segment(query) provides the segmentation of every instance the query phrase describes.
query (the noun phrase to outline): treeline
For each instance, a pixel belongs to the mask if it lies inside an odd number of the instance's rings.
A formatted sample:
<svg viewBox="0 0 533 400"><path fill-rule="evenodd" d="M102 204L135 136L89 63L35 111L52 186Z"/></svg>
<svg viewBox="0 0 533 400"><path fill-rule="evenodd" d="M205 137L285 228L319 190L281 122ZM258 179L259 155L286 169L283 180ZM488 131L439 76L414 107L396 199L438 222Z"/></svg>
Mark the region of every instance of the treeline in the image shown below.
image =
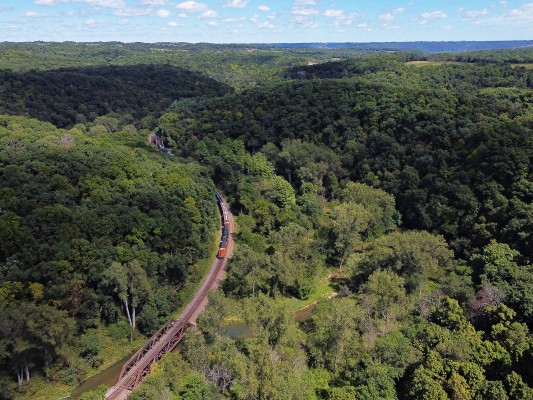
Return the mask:
<svg viewBox="0 0 533 400"><path fill-rule="evenodd" d="M509 244L529 260L532 246L530 192L532 143L529 124L531 88L533 84L533 72L503 66L461 65L428 66L417 68L377 57L344 63L334 63L311 67L309 74L315 74L315 79L302 79L211 100L178 103L160 119L172 145L186 152L190 142L205 137L221 140L225 137L243 138L249 150L256 151L264 146L264 153L277 167L279 172L298 188L303 181L327 186L334 197L331 180L348 178L381 188L396 196L405 227L427 230L445 235L459 257L466 257L479 250L493 238ZM340 79L320 79L323 70L328 78L337 70L343 77L351 70L354 76ZM290 146L291 140L301 140L302 144ZM380 65L383 61L390 67L382 71ZM286 165L285 156L290 158L293 165Z"/></svg>
<svg viewBox="0 0 533 400"><path fill-rule="evenodd" d="M175 100L199 96L218 96L232 92L231 88L200 74L180 68L166 65L138 65L132 66L90 67L44 71L33 71L21 73L6 70L0 71L0 77L2 84L0 88L0 113L16 115L24 115L50 122L59 127L71 127L77 123L84 123L113 112L138 123L146 117L158 118Z"/></svg>
<svg viewBox="0 0 533 400"><path fill-rule="evenodd" d="M121 347L136 327L149 336L181 305L179 293L198 260L207 256L217 220L213 185L198 164L178 164L146 150L145 137L122 129L112 135L99 135L83 132L78 129L60 130L51 125L20 117L0 116L0 125L0 243L0 376L0 398L11 399L17 376L19 383L41 373L47 379L75 385L85 378L86 371L101 364L106 355L101 353L103 346L102 326L108 326L107 332Z"/></svg>

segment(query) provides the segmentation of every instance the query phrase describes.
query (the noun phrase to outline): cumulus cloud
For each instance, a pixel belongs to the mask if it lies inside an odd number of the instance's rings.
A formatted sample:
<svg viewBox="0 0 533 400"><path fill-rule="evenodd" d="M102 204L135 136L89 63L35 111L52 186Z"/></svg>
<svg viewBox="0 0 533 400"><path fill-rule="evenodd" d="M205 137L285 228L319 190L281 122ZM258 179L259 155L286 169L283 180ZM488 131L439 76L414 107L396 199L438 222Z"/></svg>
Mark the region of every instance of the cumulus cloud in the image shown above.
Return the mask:
<svg viewBox="0 0 533 400"><path fill-rule="evenodd" d="M311 8L296 8L291 12L295 15L302 15L306 16L307 15L311 15L318 14L319 12L319 10Z"/></svg>
<svg viewBox="0 0 533 400"><path fill-rule="evenodd" d="M148 15L153 11L149 8L133 7L124 7L114 12L114 15L119 16L131 17L134 16L141 16Z"/></svg>
<svg viewBox="0 0 533 400"><path fill-rule="evenodd" d="M447 14L441 11L436 10L438 11L429 12L425 12L420 15L420 24L426 24L431 21L437 19L442 19L447 18Z"/></svg>
<svg viewBox="0 0 533 400"><path fill-rule="evenodd" d="M344 10L332 9L328 9L322 14L330 19L332 24L337 28L342 25L351 25L355 19L360 15L356 13L345 14Z"/></svg>
<svg viewBox="0 0 533 400"><path fill-rule="evenodd" d="M274 27L274 25L268 21L264 21L266 22L259 23L257 26L262 29L273 29Z"/></svg>
<svg viewBox="0 0 533 400"><path fill-rule="evenodd" d="M476 10L469 10L462 8L461 7L458 11L464 15L465 19L470 19L482 16L488 15L489 13L488 9Z"/></svg>
<svg viewBox="0 0 533 400"><path fill-rule="evenodd" d="M207 4L205 3L199 3L193 0L189 0L177 4L176 7L180 10L187 12L199 12L207 10L209 8Z"/></svg>
<svg viewBox="0 0 533 400"><path fill-rule="evenodd" d="M166 18L170 16L171 14L172 13L168 10L164 9L161 9L157 11L156 15L161 18Z"/></svg>
<svg viewBox="0 0 533 400"><path fill-rule="evenodd" d="M223 6L223 7L234 8L243 8L247 6L249 2L249 0L233 0L226 2Z"/></svg>
<svg viewBox="0 0 533 400"><path fill-rule="evenodd" d="M388 12L383 13L378 17L381 23L382 22L391 22L395 20L397 16L407 11L403 8L397 8L393 10Z"/></svg>
<svg viewBox="0 0 533 400"><path fill-rule="evenodd" d="M150 5L154 6L159 5L163 5L167 4L167 1L165 0L140 0L140 4L145 5Z"/></svg>
<svg viewBox="0 0 533 400"><path fill-rule="evenodd" d="M174 21L171 21L167 23L167 26L172 27L184 26L182 25L184 24L178 24L178 23Z"/></svg>
<svg viewBox="0 0 533 400"><path fill-rule="evenodd" d="M88 4L94 6L106 7L111 8L117 8L126 7L126 4L124 0L35 0L34 4L38 5L51 6L55 6L59 4L78 3L83 3Z"/></svg>
<svg viewBox="0 0 533 400"><path fill-rule="evenodd" d="M296 15L292 20L294 22L306 28L314 28L318 27L318 23L315 21L305 16L300 15Z"/></svg>
<svg viewBox="0 0 533 400"><path fill-rule="evenodd" d="M260 5L259 7L258 5L258 9L261 11L264 11L265 12L270 10L270 7L266 5Z"/></svg>
<svg viewBox="0 0 533 400"><path fill-rule="evenodd" d="M329 9L325 11L324 14L327 17L340 17L344 16L344 12L343 10Z"/></svg>
<svg viewBox="0 0 533 400"><path fill-rule="evenodd" d="M506 19L513 22L533 22L533 3L525 4L519 8L513 10L505 16Z"/></svg>
<svg viewBox="0 0 533 400"><path fill-rule="evenodd" d="M318 1L314 0L295 0L293 4L294 7L306 6L311 5L316 5Z"/></svg>
<svg viewBox="0 0 533 400"><path fill-rule="evenodd" d="M217 27L219 26L218 22L213 21L209 21L211 22L208 22L208 26L213 27Z"/></svg>
<svg viewBox="0 0 533 400"><path fill-rule="evenodd" d="M39 13L31 11L28 11L24 13L25 18L26 17L33 18L41 18L46 17L49 15L47 14Z"/></svg>
<svg viewBox="0 0 533 400"><path fill-rule="evenodd" d="M223 21L223 22L228 23L233 23L242 22L246 20L246 17L241 17L239 18L225 18Z"/></svg>
<svg viewBox="0 0 533 400"><path fill-rule="evenodd" d="M209 9L211 10L206 10L201 16L201 18L215 18L219 15L218 14L216 11Z"/></svg>

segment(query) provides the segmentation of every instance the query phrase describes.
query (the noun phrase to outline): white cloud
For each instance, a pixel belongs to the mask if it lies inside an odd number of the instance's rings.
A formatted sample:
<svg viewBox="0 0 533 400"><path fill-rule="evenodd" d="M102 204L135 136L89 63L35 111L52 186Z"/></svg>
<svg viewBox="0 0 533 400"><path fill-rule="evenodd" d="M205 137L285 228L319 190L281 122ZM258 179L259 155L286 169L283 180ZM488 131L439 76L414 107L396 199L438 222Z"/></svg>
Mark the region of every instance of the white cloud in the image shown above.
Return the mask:
<svg viewBox="0 0 533 400"><path fill-rule="evenodd" d="M164 9L161 9L157 11L156 15L161 18L166 18L170 16L171 14L172 13L168 10Z"/></svg>
<svg viewBox="0 0 533 400"><path fill-rule="evenodd" d="M144 5L164 5L168 2L165 0L140 0L140 3Z"/></svg>
<svg viewBox="0 0 533 400"><path fill-rule="evenodd" d="M292 20L294 22L306 28L317 28L318 26L317 22L305 16L300 15L296 15Z"/></svg>
<svg viewBox="0 0 533 400"><path fill-rule="evenodd" d="M275 13L273 13L269 15L265 18L272 20L276 19L277 18L277 14Z"/></svg>
<svg viewBox="0 0 533 400"><path fill-rule="evenodd" d="M311 15L318 14L319 12L319 10L311 8L296 8L291 12L295 15L302 15L306 16L307 15Z"/></svg>
<svg viewBox="0 0 533 400"><path fill-rule="evenodd" d="M259 23L257 26L262 29L273 29L274 27L274 25L268 21L264 21L266 22Z"/></svg>
<svg viewBox="0 0 533 400"><path fill-rule="evenodd" d="M228 23L232 23L241 22L246 20L246 17L242 17L240 18L225 18L223 21L223 22Z"/></svg>
<svg viewBox="0 0 533 400"><path fill-rule="evenodd" d="M266 5L260 5L259 7L258 5L258 9L261 11L264 11L265 12L270 10L270 7Z"/></svg>
<svg viewBox="0 0 533 400"><path fill-rule="evenodd" d="M127 17L138 16L148 15L151 14L152 9L148 8L134 7L124 7L114 12L114 15L119 16L123 16Z"/></svg>
<svg viewBox="0 0 533 400"><path fill-rule="evenodd" d="M206 10L201 16L201 18L214 18L218 17L218 13L216 11L212 10Z"/></svg>
<svg viewBox="0 0 533 400"><path fill-rule="evenodd" d="M89 19L84 22L84 25L89 26L93 26L97 24L97 21L93 19Z"/></svg>
<svg viewBox="0 0 533 400"><path fill-rule="evenodd" d="M167 23L167 26L172 27L176 27L183 26L183 24L180 24L174 21L171 21Z"/></svg>
<svg viewBox="0 0 533 400"><path fill-rule="evenodd" d="M504 16L507 21L517 23L515 22L522 23L533 23L533 3L528 3L518 8L513 10Z"/></svg>
<svg viewBox="0 0 533 400"><path fill-rule="evenodd" d="M58 4L62 2L63 1L53 0L35 0L34 3L34 4L38 5L53 6Z"/></svg>
<svg viewBox="0 0 533 400"><path fill-rule="evenodd" d="M207 4L205 3L199 3L193 0L189 0L177 4L176 7L177 8L183 11L188 12L199 12L207 10L209 8Z"/></svg>
<svg viewBox="0 0 533 400"><path fill-rule="evenodd" d="M223 7L234 8L243 8L247 6L249 2L249 0L230 0L223 5Z"/></svg>
<svg viewBox="0 0 533 400"><path fill-rule="evenodd" d="M39 5L50 6L54 6L60 4L77 3L81 3L88 4L94 6L98 6L112 8L117 8L126 7L127 5L124 0L35 0L33 4Z"/></svg>
<svg viewBox="0 0 533 400"><path fill-rule="evenodd" d="M317 1L315 0L295 0L293 4L294 8L295 7L310 5L316 5L317 3Z"/></svg>
<svg viewBox="0 0 533 400"><path fill-rule="evenodd" d="M508 1L506 0L501 0L503 1L499 1L500 6L505 7L509 6L508 5Z"/></svg>
<svg viewBox="0 0 533 400"><path fill-rule="evenodd" d="M39 13L31 11L28 11L24 13L25 18L26 17L33 18L41 18L46 17L49 15L47 14Z"/></svg>
<svg viewBox="0 0 533 400"><path fill-rule="evenodd" d="M253 15L250 19L251 22L256 23L258 22L259 16L260 15L257 14Z"/></svg>
<svg viewBox="0 0 533 400"><path fill-rule="evenodd" d="M385 13L382 13L379 17L380 22L384 23L387 22L391 22L395 20L397 16L407 11L403 8L397 8L393 10Z"/></svg>
<svg viewBox="0 0 533 400"><path fill-rule="evenodd" d="M478 17L488 15L489 13L488 9L476 10L469 10L462 8L461 7L458 11L463 14L466 19L469 19Z"/></svg>
<svg viewBox="0 0 533 400"><path fill-rule="evenodd" d="M178 17L183 18L188 18L188 15L185 13L180 13L179 15L178 13Z"/></svg>
<svg viewBox="0 0 533 400"><path fill-rule="evenodd" d="M448 24L444 26L443 25L442 29L448 31L453 29L453 25L449 24Z"/></svg>
<svg viewBox="0 0 533 400"><path fill-rule="evenodd" d="M331 9L327 9L323 15L331 19L331 24L336 27L339 28L340 25L351 25L356 18L359 17L359 14L355 13L346 14L343 10Z"/></svg>
<svg viewBox="0 0 533 400"><path fill-rule="evenodd" d="M325 11L324 14L327 17L342 17L344 16L344 12L343 10L329 9Z"/></svg>
<svg viewBox="0 0 533 400"><path fill-rule="evenodd" d="M434 11L432 12L425 12L420 15L420 24L426 24L431 21L437 19L442 19L447 18L447 14L441 11Z"/></svg>
<svg viewBox="0 0 533 400"><path fill-rule="evenodd" d="M218 22L213 21L209 21L211 22L208 22L208 26L213 27L217 27L219 26Z"/></svg>

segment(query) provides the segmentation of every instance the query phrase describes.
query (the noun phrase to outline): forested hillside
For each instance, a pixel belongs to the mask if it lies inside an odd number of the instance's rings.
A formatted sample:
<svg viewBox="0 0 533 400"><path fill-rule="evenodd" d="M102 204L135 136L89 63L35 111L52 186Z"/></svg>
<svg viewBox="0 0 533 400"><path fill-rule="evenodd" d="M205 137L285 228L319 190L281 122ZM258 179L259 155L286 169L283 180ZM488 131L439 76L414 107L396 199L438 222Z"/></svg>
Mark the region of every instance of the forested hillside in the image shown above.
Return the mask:
<svg viewBox="0 0 533 400"><path fill-rule="evenodd" d="M446 65L417 68L403 64L396 55L374 57L292 70L291 75L297 78L265 89L251 90L227 97L193 103L176 104L171 113L162 117L163 127L169 119L176 122L167 128L168 136L178 145L188 149L191 134L196 140L205 136L220 139L224 137L242 138L249 149L255 151L266 145L265 153L283 175L298 188L306 180L336 196L332 176L338 179L350 178L385 190L396 197L405 227L423 229L444 234L460 257L467 257L494 238L510 244L528 258L533 247L531 226L531 157L533 150L531 127L533 73L529 70L506 66L474 65ZM324 167L314 168L318 161Z"/></svg>
<svg viewBox="0 0 533 400"><path fill-rule="evenodd" d="M0 113L28 116L50 122L59 127L71 127L77 123L94 121L97 117L112 113L118 114L120 119L130 122L139 121L146 117L151 121L158 117L176 100L199 96L219 96L230 92L231 88L200 74L183 69L166 65L137 65L131 66L89 67L26 72L0 71L0 79L2 83L0 90Z"/></svg>
<svg viewBox="0 0 533 400"><path fill-rule="evenodd" d="M60 130L49 124L23 118L2 116L0 120L0 227L0 321L0 381L2 398L11 398L16 375L22 380L41 373L49 379L75 385L83 379L88 368L98 366L107 355L101 352L105 338L99 328L104 324L110 326L108 338L123 346L129 334L128 324L149 335L181 304L177 289L182 288L194 264L207 253L216 221L212 184L199 165L170 162L155 152L147 152L145 138L121 129L112 135L87 134L76 128L68 131Z"/></svg>
<svg viewBox="0 0 533 400"><path fill-rule="evenodd" d="M199 281L198 262L207 256L217 220L214 187L228 200L237 221L236 248L223 283L178 352L166 356L130 399L134 400L171 399L457 399L533 399L533 169L533 70L511 64L531 60L531 50L481 52L459 57L405 53L362 55L363 50L168 43L3 44L2 74L37 90L33 97L15 83L5 83L3 95L16 101L2 104L4 112L26 113L71 129L67 130L23 116L0 116L0 270L0 398L41 399L60 397L101 365L111 351L119 359L130 351L129 343L149 334L183 303L186 284ZM146 136L157 127L174 158L147 147ZM83 394L82 400L101 400L105 387ZM47 83L72 79L69 91L55 83L46 94ZM96 86L76 97L78 82ZM30 71L27 56L33 54L37 71Z"/></svg>

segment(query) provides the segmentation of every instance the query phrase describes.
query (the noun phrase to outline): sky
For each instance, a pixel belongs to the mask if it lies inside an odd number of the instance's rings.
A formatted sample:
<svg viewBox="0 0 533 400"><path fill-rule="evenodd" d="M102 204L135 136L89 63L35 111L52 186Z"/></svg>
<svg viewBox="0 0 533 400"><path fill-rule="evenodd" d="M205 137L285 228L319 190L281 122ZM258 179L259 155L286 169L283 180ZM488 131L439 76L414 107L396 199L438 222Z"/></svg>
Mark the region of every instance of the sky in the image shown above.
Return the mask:
<svg viewBox="0 0 533 400"><path fill-rule="evenodd" d="M414 0L289 0L285 1L259 0L0 0L0 41L76 41L171 42L250 43L341 42L426 41L505 40L533 39L533 2L516 0Z"/></svg>

